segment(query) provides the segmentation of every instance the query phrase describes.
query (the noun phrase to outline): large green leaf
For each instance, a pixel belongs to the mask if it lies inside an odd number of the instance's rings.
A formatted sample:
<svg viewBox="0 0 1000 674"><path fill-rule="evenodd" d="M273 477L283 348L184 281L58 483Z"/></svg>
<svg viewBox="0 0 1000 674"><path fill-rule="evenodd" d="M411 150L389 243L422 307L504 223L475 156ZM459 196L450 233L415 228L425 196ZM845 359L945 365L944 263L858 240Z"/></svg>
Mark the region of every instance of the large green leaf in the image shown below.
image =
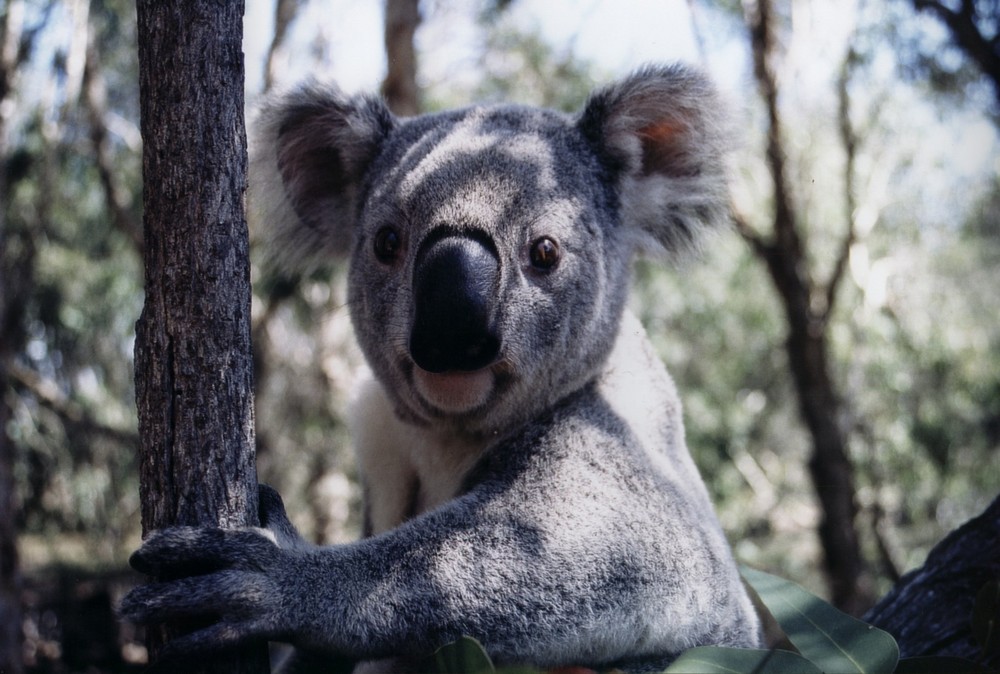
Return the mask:
<svg viewBox="0 0 1000 674"><path fill-rule="evenodd" d="M446 645L437 650L427 661L424 670L431 674L494 674L495 669L489 657L478 641L469 637L463 637L457 641Z"/></svg>
<svg viewBox="0 0 1000 674"><path fill-rule="evenodd" d="M898 647L891 635L845 614L794 583L760 571L744 567L743 576L752 586L800 653L827 674L882 674L894 671L899 657Z"/></svg>
<svg viewBox="0 0 1000 674"><path fill-rule="evenodd" d="M802 656L788 651L743 649L716 647L697 647L684 652L665 672L672 674L821 674L821 670Z"/></svg>

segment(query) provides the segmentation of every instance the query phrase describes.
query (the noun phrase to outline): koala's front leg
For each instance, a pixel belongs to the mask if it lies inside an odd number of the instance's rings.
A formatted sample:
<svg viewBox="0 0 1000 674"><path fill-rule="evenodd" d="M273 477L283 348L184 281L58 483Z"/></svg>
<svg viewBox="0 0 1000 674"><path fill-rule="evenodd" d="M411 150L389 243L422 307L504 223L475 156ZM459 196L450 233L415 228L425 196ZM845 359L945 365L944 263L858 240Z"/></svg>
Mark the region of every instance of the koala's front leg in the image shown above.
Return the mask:
<svg viewBox="0 0 1000 674"><path fill-rule="evenodd" d="M142 624L182 621L208 626L170 641L162 658L187 657L262 640L285 641L308 651L355 659L427 655L437 647L469 633L482 639L489 635L507 637L501 641L519 643L540 623L525 624L497 608L513 608L506 602L482 596L485 577L470 570L495 571L496 565L483 569L473 560L499 541L510 541L512 534L474 514L475 505L461 499L383 535L342 546L284 548L274 542L282 537L271 530L175 528L154 532L131 558L132 566L158 580L138 588L125 597L119 610L124 618ZM478 611L462 610L469 599ZM516 597L523 595L524 586L514 589ZM479 526L470 530L468 523L479 520Z"/></svg>

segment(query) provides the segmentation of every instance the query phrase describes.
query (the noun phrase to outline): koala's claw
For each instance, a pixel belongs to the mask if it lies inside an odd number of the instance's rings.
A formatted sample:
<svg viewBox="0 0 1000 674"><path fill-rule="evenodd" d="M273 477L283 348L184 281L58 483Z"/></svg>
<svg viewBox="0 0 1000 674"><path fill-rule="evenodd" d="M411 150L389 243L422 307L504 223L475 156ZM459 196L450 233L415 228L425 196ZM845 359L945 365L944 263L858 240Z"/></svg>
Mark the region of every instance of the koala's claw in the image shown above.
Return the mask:
<svg viewBox="0 0 1000 674"><path fill-rule="evenodd" d="M279 552L275 543L259 532L251 529L227 530L215 528L175 527L153 532L138 551L132 554L128 562L135 570L161 580L206 574L228 568L259 570Z"/></svg>
<svg viewBox="0 0 1000 674"><path fill-rule="evenodd" d="M167 624L184 629L196 625L195 631L172 638L158 655L158 664L172 663L174 667L166 667L161 671L177 671L177 663L198 656L239 647L251 642L277 638L283 634L276 626L290 624L288 617L280 612L283 596L278 583L265 572L227 570L211 574L165 582L155 582L136 588L123 598L119 608L120 617L137 624Z"/></svg>
<svg viewBox="0 0 1000 674"><path fill-rule="evenodd" d="M219 622L203 629L181 636L176 637L166 644L159 655L160 661L171 661L188 660L193 657L201 656L228 649L240 648L250 642L265 640L263 625L258 625L253 622L237 623Z"/></svg>
<svg viewBox="0 0 1000 674"><path fill-rule="evenodd" d="M283 501L277 491L265 484L260 484L258 496L259 500L258 511L260 526L268 530L274 535L279 547L286 549L297 549L310 547L308 542L303 539L287 516Z"/></svg>
<svg viewBox="0 0 1000 674"><path fill-rule="evenodd" d="M220 616L223 620L238 619L259 612L262 601L266 596L266 587L258 580L261 575L238 571L223 571L213 574L164 582L149 583L133 590L123 598L119 611L123 617L140 624L158 623L196 618L208 615Z"/></svg>

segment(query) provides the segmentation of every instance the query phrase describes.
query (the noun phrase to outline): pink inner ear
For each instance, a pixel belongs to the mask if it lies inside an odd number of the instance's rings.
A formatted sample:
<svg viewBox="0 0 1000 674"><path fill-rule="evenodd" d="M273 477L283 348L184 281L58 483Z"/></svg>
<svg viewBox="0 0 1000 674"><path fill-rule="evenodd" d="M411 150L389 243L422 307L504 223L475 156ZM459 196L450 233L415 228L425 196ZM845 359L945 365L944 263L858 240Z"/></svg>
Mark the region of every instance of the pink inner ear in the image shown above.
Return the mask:
<svg viewBox="0 0 1000 674"><path fill-rule="evenodd" d="M643 175L662 174L672 177L690 177L698 174L697 164L690 159L688 144L691 131L690 126L679 119L663 118L639 129L637 134L642 144L643 155L642 162Z"/></svg>

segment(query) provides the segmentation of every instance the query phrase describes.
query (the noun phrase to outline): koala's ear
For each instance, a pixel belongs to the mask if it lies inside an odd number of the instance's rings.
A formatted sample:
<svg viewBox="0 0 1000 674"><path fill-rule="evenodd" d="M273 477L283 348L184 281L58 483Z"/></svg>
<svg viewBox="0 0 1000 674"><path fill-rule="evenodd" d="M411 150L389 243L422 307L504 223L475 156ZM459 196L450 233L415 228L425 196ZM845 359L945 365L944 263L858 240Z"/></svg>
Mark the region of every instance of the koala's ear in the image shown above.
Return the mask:
<svg viewBox="0 0 1000 674"><path fill-rule="evenodd" d="M725 153L729 138L728 125L720 98L707 77L682 65L648 67L625 79L592 93L576 124L614 176L621 207L622 223L643 239L672 252L689 247L697 242L700 231L726 222L728 218Z"/></svg>
<svg viewBox="0 0 1000 674"><path fill-rule="evenodd" d="M290 93L272 98L262 105L253 127L255 141L251 143L249 217L253 233L267 248L267 257L284 268L303 269L350 252L356 221L359 195L367 170L396 122L384 103L372 97L347 97L335 88L309 84Z"/></svg>

